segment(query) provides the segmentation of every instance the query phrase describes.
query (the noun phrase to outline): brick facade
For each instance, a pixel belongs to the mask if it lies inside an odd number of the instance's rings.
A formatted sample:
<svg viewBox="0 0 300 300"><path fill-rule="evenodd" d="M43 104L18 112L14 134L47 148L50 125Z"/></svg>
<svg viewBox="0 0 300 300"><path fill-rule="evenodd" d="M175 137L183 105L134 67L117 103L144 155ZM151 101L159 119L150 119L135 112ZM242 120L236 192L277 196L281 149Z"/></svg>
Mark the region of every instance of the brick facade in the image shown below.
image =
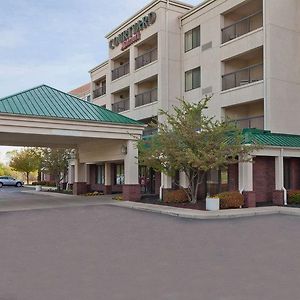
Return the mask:
<svg viewBox="0 0 300 300"><path fill-rule="evenodd" d="M273 203L274 205L283 206L284 204L284 191L278 190L274 191L273 192Z"/></svg>
<svg viewBox="0 0 300 300"><path fill-rule="evenodd" d="M243 205L247 208L256 207L256 193L252 191L244 191L243 193L245 204Z"/></svg>
<svg viewBox="0 0 300 300"><path fill-rule="evenodd" d="M298 158L291 158L290 161L290 189L294 190L299 189L300 189L300 159Z"/></svg>
<svg viewBox="0 0 300 300"><path fill-rule="evenodd" d="M73 185L73 195L79 195L87 193L87 191L88 191L86 182L74 182Z"/></svg>
<svg viewBox="0 0 300 300"><path fill-rule="evenodd" d="M123 185L123 200L126 201L139 201L141 198L141 186L138 184L125 184L127 185Z"/></svg>
<svg viewBox="0 0 300 300"><path fill-rule="evenodd" d="M275 157L258 156L254 158L253 171L253 189L256 194L256 202L271 202L273 198L273 192L275 189Z"/></svg>
<svg viewBox="0 0 300 300"><path fill-rule="evenodd" d="M239 189L238 184L239 177L238 168L238 164L233 164L235 165L229 165L228 168L228 191L237 191Z"/></svg>

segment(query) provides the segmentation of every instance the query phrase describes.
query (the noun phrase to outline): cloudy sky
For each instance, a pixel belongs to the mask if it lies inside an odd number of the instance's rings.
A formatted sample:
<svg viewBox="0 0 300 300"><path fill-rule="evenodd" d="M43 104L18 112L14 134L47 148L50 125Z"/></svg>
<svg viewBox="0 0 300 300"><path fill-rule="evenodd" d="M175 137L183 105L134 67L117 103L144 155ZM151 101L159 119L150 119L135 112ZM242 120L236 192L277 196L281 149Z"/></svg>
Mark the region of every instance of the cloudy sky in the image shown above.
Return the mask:
<svg viewBox="0 0 300 300"><path fill-rule="evenodd" d="M111 1L97 0L16 0L10 1L0 0L0 98L44 83L64 91L68 91L89 81L88 71L94 66L107 59L107 43L104 36L123 21L147 4L151 0L115 0ZM200 0L187 0L191 4L199 4Z"/></svg>

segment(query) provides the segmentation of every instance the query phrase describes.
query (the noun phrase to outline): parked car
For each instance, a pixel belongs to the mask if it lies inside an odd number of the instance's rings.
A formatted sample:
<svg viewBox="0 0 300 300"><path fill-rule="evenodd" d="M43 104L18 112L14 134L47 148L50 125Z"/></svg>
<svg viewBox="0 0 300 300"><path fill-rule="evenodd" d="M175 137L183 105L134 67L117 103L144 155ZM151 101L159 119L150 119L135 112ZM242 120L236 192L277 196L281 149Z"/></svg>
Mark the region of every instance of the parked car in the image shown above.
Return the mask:
<svg viewBox="0 0 300 300"><path fill-rule="evenodd" d="M22 187L24 184L24 182L22 181L9 176L0 176L0 189L3 186L11 186Z"/></svg>

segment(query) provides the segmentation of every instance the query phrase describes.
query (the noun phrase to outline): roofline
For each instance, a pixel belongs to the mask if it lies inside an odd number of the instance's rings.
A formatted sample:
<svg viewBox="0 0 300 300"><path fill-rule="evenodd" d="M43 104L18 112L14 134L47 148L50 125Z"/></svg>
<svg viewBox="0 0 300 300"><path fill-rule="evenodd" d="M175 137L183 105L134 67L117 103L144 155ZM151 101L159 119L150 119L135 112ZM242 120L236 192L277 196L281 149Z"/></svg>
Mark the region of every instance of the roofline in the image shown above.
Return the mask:
<svg viewBox="0 0 300 300"><path fill-rule="evenodd" d="M114 127L134 127L137 129L141 130L141 129L146 127L146 125L141 123L134 124L132 123L127 124L115 122L109 122L92 120L76 119L71 118L53 117L46 116L30 115L7 113L0 112L0 118L1 120L1 116L10 117L17 117L30 119L31 118L38 120L57 120L61 121L68 122L90 123L94 125L109 125L109 127L113 126Z"/></svg>
<svg viewBox="0 0 300 300"><path fill-rule="evenodd" d="M169 2L169 4L183 8L191 10L194 6L190 4L184 3L180 1L174 0L153 0L147 5L143 7L143 8L139 10L133 15L129 18L123 22L117 27L115 28L104 37L107 38L107 39L114 35L116 32L129 25L133 20L133 19L137 18L142 15L143 15L146 10L148 10L157 4L161 2L165 3Z"/></svg>
<svg viewBox="0 0 300 300"><path fill-rule="evenodd" d="M19 94L23 93L39 88L43 86L45 86L45 84L42 84L35 86L31 88L23 90L19 92L11 94L7 96L0 98L0 101L5 100L7 98L13 97Z"/></svg>
<svg viewBox="0 0 300 300"><path fill-rule="evenodd" d="M107 60L103 62L89 70L88 72L91 73L99 69L108 64L109 60Z"/></svg>
<svg viewBox="0 0 300 300"><path fill-rule="evenodd" d="M180 17L180 19L181 21L193 14L209 5L214 2L218 0L204 0L203 2L196 6L188 12Z"/></svg>

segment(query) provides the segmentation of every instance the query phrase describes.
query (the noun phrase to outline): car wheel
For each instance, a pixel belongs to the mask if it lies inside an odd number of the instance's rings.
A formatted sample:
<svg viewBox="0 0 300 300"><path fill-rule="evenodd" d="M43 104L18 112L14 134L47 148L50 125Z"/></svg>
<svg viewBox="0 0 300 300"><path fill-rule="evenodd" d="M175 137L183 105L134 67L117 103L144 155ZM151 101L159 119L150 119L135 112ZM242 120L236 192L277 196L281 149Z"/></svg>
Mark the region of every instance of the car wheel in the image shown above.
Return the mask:
<svg viewBox="0 0 300 300"><path fill-rule="evenodd" d="M4 187L3 186L3 183L1 181L0 183L0 188Z"/></svg>
<svg viewBox="0 0 300 300"><path fill-rule="evenodd" d="M16 185L17 187L21 187L22 185L22 183L21 182L17 182Z"/></svg>

